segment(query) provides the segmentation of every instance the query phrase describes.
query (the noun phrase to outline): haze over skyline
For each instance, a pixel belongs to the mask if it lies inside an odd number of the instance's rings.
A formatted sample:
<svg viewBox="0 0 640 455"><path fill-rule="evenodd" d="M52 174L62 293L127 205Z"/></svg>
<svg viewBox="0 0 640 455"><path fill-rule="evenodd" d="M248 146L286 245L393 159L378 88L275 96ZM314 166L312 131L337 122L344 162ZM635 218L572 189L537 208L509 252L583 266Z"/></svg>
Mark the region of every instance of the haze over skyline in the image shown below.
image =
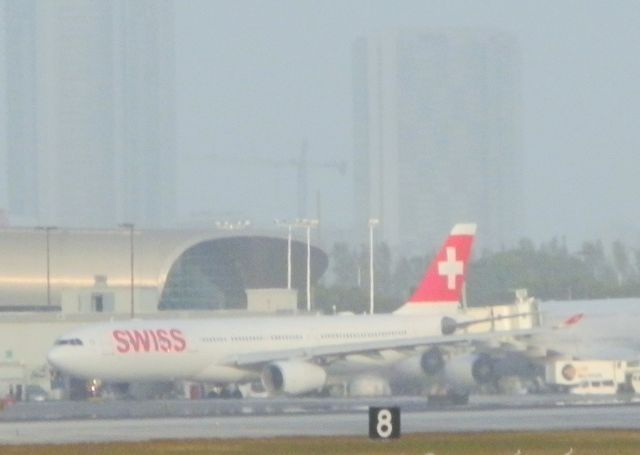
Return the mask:
<svg viewBox="0 0 640 455"><path fill-rule="evenodd" d="M633 246L640 246L640 212L637 205L640 134L636 125L640 112L640 61L640 30L635 22L640 10L638 2L564 1L516 2L503 0L475 1L402 0L397 2L377 0L318 1L312 0L230 1L193 0L172 3L175 29L175 103L177 216L167 225L190 226L222 219L250 219L259 227L273 227L273 219L298 217L296 167L291 161L299 158L303 141L307 141L310 166L307 215L320 217L323 228L350 230L355 222L353 197L353 45L358 38L392 30L444 30L473 29L505 31L516 38L522 55L522 117L524 161L524 229L513 237L528 237L539 243L555 237L565 238L571 248L578 248L583 241L601 238L606 242L619 238ZM7 111L0 108L0 137L7 134ZM327 163L346 161L348 170L344 175ZM0 182L1 203L7 207L7 181ZM365 241L364 226L356 226L356 238ZM7 151L4 139L0 151L6 168ZM0 26L0 45L7 42L5 28ZM0 66L6 65L6 55L0 55ZM1 73L0 86L6 82L6 74ZM45 0L37 5L56 5Z"/></svg>
<svg viewBox="0 0 640 455"><path fill-rule="evenodd" d="M184 2L176 5L176 35L178 126L178 154L212 152L287 158L296 156L303 138L307 138L312 159L345 159L352 165L352 45L358 37L388 29L496 28L515 34L523 54L523 130L525 157L525 228L521 235L543 242L555 236L564 237L575 248L584 240L621 238L637 244L640 239L640 213L636 208L639 138L634 119L638 117L640 64L634 57L640 49L640 31L633 20L640 12L640 5L632 2L565 1L561 2L461 1L351 1L345 2L292 1L270 2ZM292 169L248 169L246 182L238 181L238 198L230 197L224 189L233 183L227 175L239 165L221 165L217 171L194 159L180 161L182 214L209 210L219 202L235 204L239 215L254 204L261 204L257 218L267 219L270 213L295 216L295 175ZM347 228L352 219L352 182L326 171L312 172L310 196L320 188L325 224Z"/></svg>

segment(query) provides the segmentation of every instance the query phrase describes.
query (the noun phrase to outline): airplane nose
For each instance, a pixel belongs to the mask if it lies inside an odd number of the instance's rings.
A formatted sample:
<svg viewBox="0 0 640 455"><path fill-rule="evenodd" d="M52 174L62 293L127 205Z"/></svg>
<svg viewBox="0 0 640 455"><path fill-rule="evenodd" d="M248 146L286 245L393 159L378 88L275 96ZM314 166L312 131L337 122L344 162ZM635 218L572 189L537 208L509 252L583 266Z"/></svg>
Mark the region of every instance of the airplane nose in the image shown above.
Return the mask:
<svg viewBox="0 0 640 455"><path fill-rule="evenodd" d="M63 348L59 347L54 347L49 350L47 355L47 359L48 363L57 369L63 370L65 366L65 360L68 356L68 354Z"/></svg>

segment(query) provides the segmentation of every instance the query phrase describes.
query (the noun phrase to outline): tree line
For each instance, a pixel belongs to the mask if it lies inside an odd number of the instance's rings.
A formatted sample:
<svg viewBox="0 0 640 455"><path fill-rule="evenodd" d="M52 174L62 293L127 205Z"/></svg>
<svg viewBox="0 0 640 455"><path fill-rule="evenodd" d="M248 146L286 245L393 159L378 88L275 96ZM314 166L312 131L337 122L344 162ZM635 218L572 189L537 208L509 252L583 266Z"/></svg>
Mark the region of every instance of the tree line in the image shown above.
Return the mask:
<svg viewBox="0 0 640 455"><path fill-rule="evenodd" d="M627 247L620 241L615 241L607 248L600 240L584 242L578 251L570 252L565 243L556 239L536 246L531 240L523 239L515 247L497 252L484 251L470 263L467 275L467 302L470 307L513 302L515 289L526 288L530 295L542 300L563 300L626 297L640 297L640 250ZM314 290L314 302L325 312L341 311L364 312L369 309L369 246L352 247L345 243L336 243L330 252L330 271ZM391 312L406 301L421 278L427 266L435 256L435 252L422 256L394 258L388 245L380 243L375 246L374 257L374 272L376 312Z"/></svg>

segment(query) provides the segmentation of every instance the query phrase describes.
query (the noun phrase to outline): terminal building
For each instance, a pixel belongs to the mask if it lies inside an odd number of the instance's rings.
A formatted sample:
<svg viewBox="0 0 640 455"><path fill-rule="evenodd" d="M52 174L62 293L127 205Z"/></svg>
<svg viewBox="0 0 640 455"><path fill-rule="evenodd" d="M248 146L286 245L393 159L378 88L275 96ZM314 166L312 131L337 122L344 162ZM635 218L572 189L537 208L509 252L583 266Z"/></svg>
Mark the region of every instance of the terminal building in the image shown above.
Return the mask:
<svg viewBox="0 0 640 455"><path fill-rule="evenodd" d="M11 393L26 400L26 386L37 384L48 389L50 380L45 354L58 336L82 324L133 317L150 318L223 317L248 311L253 313L294 312L299 308L306 308L307 244L293 239L291 246L291 289L287 289L288 279L288 241L266 232L248 231L190 231L117 229L107 230L82 230L55 228L0 230L0 341L0 397ZM328 257L321 249L310 246L310 282L315 283L327 269Z"/></svg>

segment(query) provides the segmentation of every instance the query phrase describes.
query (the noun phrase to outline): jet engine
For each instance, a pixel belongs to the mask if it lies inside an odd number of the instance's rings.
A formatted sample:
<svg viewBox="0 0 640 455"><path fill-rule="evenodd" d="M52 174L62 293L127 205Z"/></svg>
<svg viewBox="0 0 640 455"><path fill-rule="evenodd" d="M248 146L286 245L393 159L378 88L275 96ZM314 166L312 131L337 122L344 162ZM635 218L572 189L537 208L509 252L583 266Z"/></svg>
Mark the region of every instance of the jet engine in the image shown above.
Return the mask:
<svg viewBox="0 0 640 455"><path fill-rule="evenodd" d="M461 354L453 357L447 360L443 369L443 375L446 380L458 387L465 387L469 388L475 385L481 385L489 383L496 377L495 362L488 354Z"/></svg>
<svg viewBox="0 0 640 455"><path fill-rule="evenodd" d="M445 361L444 356L442 352L439 348L435 347L423 353L420 358L420 366L422 371L426 374L430 376L437 374L441 372L445 366Z"/></svg>
<svg viewBox="0 0 640 455"><path fill-rule="evenodd" d="M428 376L434 376L438 375L450 383L460 387L468 387L478 384L482 385L488 383L496 377L496 361L486 354L476 354L472 353L453 355L445 357L442 351L438 348L434 347L423 353L420 358L420 369Z"/></svg>
<svg viewBox="0 0 640 455"><path fill-rule="evenodd" d="M297 395L306 393L320 389L325 385L327 377L326 371L317 365L306 362L298 361L282 361L269 364L264 369L261 376L262 384L270 395L281 394Z"/></svg>

